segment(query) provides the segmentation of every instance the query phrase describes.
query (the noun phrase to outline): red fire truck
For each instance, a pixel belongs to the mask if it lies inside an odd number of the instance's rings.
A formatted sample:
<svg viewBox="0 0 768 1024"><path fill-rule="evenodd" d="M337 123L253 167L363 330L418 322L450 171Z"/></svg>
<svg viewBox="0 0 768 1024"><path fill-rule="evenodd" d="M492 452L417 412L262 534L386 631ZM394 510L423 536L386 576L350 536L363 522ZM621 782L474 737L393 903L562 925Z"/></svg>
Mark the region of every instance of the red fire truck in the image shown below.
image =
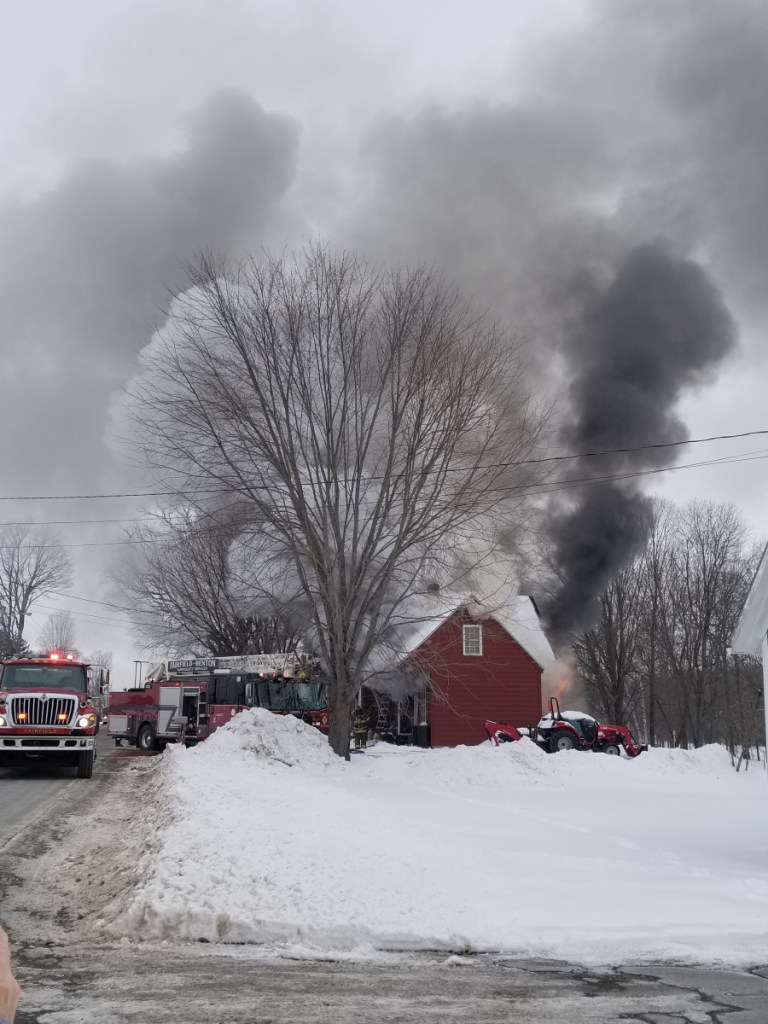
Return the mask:
<svg viewBox="0 0 768 1024"><path fill-rule="evenodd" d="M230 720L237 712L253 707L263 707L279 714L292 714L327 733L329 720L326 683L321 679L316 659L303 653L287 653L196 659L168 660L151 667L140 687L110 693L108 712L109 734L119 746L124 740L143 750L161 749L168 742L196 743Z"/></svg>
<svg viewBox="0 0 768 1024"><path fill-rule="evenodd" d="M94 673L87 663L58 651L43 656L14 659L4 662L0 671L0 762L9 767L19 766L32 760L51 758L63 763L76 765L78 778L90 778L93 772L95 737L99 727L98 702L109 681L99 672Z"/></svg>

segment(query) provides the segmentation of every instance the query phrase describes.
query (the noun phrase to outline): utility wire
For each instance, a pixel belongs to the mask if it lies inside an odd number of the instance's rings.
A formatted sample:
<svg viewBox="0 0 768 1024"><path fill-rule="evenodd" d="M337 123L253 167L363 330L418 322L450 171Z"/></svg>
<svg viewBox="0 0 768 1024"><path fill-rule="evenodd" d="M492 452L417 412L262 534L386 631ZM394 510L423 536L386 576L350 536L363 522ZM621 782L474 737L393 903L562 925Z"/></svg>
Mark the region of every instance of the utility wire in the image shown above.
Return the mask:
<svg viewBox="0 0 768 1024"><path fill-rule="evenodd" d="M546 495L562 489L610 480L653 474L679 469L694 468L717 464L759 460L768 457L768 451L759 451L737 456L725 456L717 459L671 467L650 469L633 473L579 479L568 482L555 480L552 485L545 490L527 491L524 496ZM154 614L150 609L143 613L138 609L119 605L98 599L88 598L64 592L50 591L52 595L66 599L95 605L127 614ZM86 615L96 620L120 624L147 625L135 621L104 616L91 612L73 612L68 609L52 608L38 604L38 608L53 611L68 610L76 619ZM238 525L236 521L217 525L221 528L228 528ZM123 543L144 544L145 540L114 542ZM158 541L168 539L160 536L151 540ZM205 532L216 527L207 527ZM248 525L244 520L240 525ZM50 545L56 547L66 545ZM133 520L119 520L131 522Z"/></svg>
<svg viewBox="0 0 768 1024"><path fill-rule="evenodd" d="M54 613L61 612L65 612L77 621L85 622L91 624L113 624L121 626L129 625L142 626L147 626L146 622L142 623L135 620L98 615L98 613L75 611L66 608L56 607L35 603L33 608Z"/></svg>
<svg viewBox="0 0 768 1024"><path fill-rule="evenodd" d="M37 520L27 521L0 521L0 527L19 526L27 526L31 527L71 525L98 524L114 524L148 522L154 521L156 516L146 516L144 517L110 518L96 519L47 520L43 522Z"/></svg>
<svg viewBox="0 0 768 1024"><path fill-rule="evenodd" d="M574 459L615 454L625 454L648 450L665 449L672 447L705 443L721 440L727 440L764 435L768 435L768 428L739 433L716 435L699 438L688 439L671 442L655 443L633 447L621 448L577 454L553 456L529 460L521 460L518 464L546 462L568 459Z"/></svg>
<svg viewBox="0 0 768 1024"><path fill-rule="evenodd" d="M603 482L620 481L686 469L753 461L768 458L768 453L753 452L679 465L589 477L571 478L540 485L534 489L527 485L485 488L485 494L498 492L517 497L528 497L543 496L561 491ZM153 537L94 542L71 542L11 545L0 545L0 550L24 550L132 546L140 546L148 544L163 543L168 540L167 534ZM233 519L201 528L189 530L184 536L189 537L203 534L216 529L225 529L252 524L252 520ZM207 518L213 518L217 513L208 513ZM322 504L314 507L330 507ZM287 506L284 511L292 511Z"/></svg>
<svg viewBox="0 0 768 1024"><path fill-rule="evenodd" d="M540 464L558 461L597 457L620 454L629 454L642 451L664 449L675 447L757 436L768 435L768 428L757 430L667 442L654 443L632 447L628 447L516 460L510 460L478 466L477 469L488 469ZM179 491L155 491L151 492L134 492L91 494L49 495L12 495L0 496L0 501L36 501L110 499L148 497L179 497ZM202 488L186 493L197 495L209 495L232 492L230 488ZM466 471L461 466L453 470L449 467L448 471ZM384 479L372 475L369 480Z"/></svg>
<svg viewBox="0 0 768 1024"><path fill-rule="evenodd" d="M112 603L90 598L86 598L63 592L49 591L50 594L67 599L74 599L86 603L99 605L126 612L132 612L135 610Z"/></svg>

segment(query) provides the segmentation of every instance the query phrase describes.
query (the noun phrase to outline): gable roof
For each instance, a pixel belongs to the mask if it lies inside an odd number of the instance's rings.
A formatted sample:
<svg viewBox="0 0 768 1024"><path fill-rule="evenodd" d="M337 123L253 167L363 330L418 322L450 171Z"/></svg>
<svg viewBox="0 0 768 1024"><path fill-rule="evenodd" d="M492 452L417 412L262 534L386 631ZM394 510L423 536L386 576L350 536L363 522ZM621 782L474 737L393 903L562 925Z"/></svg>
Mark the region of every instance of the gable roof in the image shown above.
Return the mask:
<svg viewBox="0 0 768 1024"><path fill-rule="evenodd" d="M434 597L434 612L420 620L407 640L406 647L407 656L414 653L442 624L459 611L465 610L470 617L481 622L485 619L494 619L543 670L556 659L543 629L533 600L528 595L518 595L508 600L500 607L488 607L471 595L468 600L458 600L456 595L445 594Z"/></svg>

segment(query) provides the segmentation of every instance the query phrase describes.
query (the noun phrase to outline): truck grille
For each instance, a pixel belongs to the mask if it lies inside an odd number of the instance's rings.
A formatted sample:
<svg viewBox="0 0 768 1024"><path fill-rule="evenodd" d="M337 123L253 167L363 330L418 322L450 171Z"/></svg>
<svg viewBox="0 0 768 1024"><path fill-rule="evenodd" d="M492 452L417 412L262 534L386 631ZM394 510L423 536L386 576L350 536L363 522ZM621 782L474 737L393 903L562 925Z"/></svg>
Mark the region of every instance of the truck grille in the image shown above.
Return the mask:
<svg viewBox="0 0 768 1024"><path fill-rule="evenodd" d="M53 697L43 700L39 697L13 697L10 702L11 722L18 726L56 726L65 727L70 725L74 717L78 703L76 697L64 696L66 697ZM66 718L59 717L66 714Z"/></svg>

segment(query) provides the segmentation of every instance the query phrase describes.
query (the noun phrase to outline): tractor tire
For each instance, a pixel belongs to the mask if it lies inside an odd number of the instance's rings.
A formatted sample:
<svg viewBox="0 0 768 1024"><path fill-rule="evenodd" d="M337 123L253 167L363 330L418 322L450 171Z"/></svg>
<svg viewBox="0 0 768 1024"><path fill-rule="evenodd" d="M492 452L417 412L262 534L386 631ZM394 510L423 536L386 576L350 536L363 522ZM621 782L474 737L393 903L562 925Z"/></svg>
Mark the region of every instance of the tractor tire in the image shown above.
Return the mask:
<svg viewBox="0 0 768 1024"><path fill-rule="evenodd" d="M95 753L93 749L81 752L78 757L77 772L77 778L82 779L91 779L93 772Z"/></svg>
<svg viewBox="0 0 768 1024"><path fill-rule="evenodd" d="M150 751L156 749L156 741L155 732L153 726L148 723L144 723L140 728L137 736L136 745L138 749L145 751Z"/></svg>
<svg viewBox="0 0 768 1024"><path fill-rule="evenodd" d="M552 752L575 749L576 744L572 736L567 731L553 736L550 741Z"/></svg>
<svg viewBox="0 0 768 1024"><path fill-rule="evenodd" d="M620 749L618 745L614 743L608 743L602 748L602 752L609 755L616 756L620 756Z"/></svg>

